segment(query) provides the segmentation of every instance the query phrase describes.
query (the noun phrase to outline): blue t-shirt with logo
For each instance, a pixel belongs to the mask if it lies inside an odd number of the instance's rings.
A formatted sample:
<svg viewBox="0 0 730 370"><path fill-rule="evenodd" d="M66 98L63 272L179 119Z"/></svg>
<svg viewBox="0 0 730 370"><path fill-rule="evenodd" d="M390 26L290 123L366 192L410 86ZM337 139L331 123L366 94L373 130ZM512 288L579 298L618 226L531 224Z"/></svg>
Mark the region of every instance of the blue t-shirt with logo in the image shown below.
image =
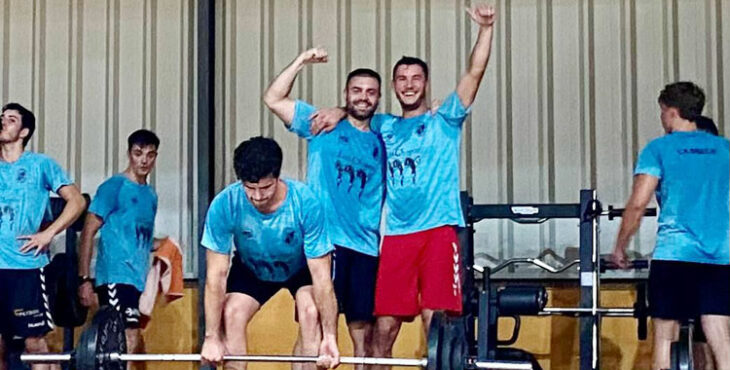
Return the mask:
<svg viewBox="0 0 730 370"><path fill-rule="evenodd" d="M407 118L391 115L375 115L371 122L371 128L381 135L386 148L387 158L386 172L387 194L386 235L410 234L446 225L465 226L460 204L459 175L459 165L461 138L463 123L471 110L464 107L457 94L453 92L446 99L436 113L428 112L419 116Z"/></svg>
<svg viewBox="0 0 730 370"><path fill-rule="evenodd" d="M158 198L155 191L151 186L134 182L123 174L118 174L104 181L99 187L89 207L89 211L99 217L103 222L100 232L100 239L95 269L97 285L116 283L132 285L141 292L144 288L153 244L154 223L158 204Z"/></svg>
<svg viewBox="0 0 730 370"><path fill-rule="evenodd" d="M324 215L321 204L313 192L302 183L290 180L284 180L288 188L285 200L275 212L267 214L261 213L250 202L240 181L228 186L215 197L210 206L207 213L202 241L203 247L218 253L229 254L234 245L243 263L262 281L282 282L287 280L306 266L306 259L322 257L333 250L324 225Z"/></svg>
<svg viewBox="0 0 730 370"><path fill-rule="evenodd" d="M727 139L699 131L675 132L651 141L641 153L634 173L653 176L659 179L659 184L656 194L660 209L658 224L658 232L653 259L714 264L730 264L730 244L729 240L730 216L729 198L730 190L729 177L730 161L728 152L729 144Z"/></svg>
<svg viewBox="0 0 730 370"><path fill-rule="evenodd" d="M63 169L52 159L46 155L32 152L24 152L17 161L11 163L0 161L0 269L34 269L42 267L49 263L48 253L44 253L34 256L35 249L22 254L19 249L27 240L18 240L17 236L34 234L38 232L43 221L51 220L49 191L57 193L60 188L73 183Z"/></svg>
<svg viewBox="0 0 730 370"><path fill-rule="evenodd" d="M315 112L316 108L302 101L297 101L293 120L290 127L291 131L308 140L308 160L307 183L321 201L324 208L329 237L333 243L374 257L379 254L379 229L385 189L383 176L384 168L384 148L378 136L370 131L364 132L352 126L348 120L342 120L333 131L312 137L310 130L310 115Z"/></svg>

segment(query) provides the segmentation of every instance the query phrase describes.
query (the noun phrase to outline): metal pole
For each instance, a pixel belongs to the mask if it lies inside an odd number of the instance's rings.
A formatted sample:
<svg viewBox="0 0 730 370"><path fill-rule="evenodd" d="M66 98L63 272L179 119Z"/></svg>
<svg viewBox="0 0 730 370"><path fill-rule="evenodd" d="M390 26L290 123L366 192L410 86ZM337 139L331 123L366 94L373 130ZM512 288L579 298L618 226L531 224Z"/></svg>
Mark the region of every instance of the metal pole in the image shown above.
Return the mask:
<svg viewBox="0 0 730 370"><path fill-rule="evenodd" d="M593 370L599 368L600 338L599 324L600 318L597 310L599 306L599 299L598 295L599 287L598 271L599 271L596 241L597 218L594 213L597 202L595 189L585 189L580 191L580 245L579 249L580 259L580 308L591 310L592 315L580 317L579 329L580 341L580 370Z"/></svg>
<svg viewBox="0 0 730 370"><path fill-rule="evenodd" d="M109 353L107 354L109 361L141 362L201 362L201 354L131 354ZM353 357L340 357L340 363L345 364L368 365L400 366L417 367L426 367L428 359L397 358ZM314 356L257 355L225 355L223 361L264 362L305 363L313 363L318 361L318 357ZM25 362L40 363L44 363L67 362L72 360L72 353L66 353L55 354L51 353L45 353L43 354L25 354L21 355L21 360Z"/></svg>
<svg viewBox="0 0 730 370"><path fill-rule="evenodd" d="M504 369L527 370L532 370L533 368L532 363L517 362L508 363L510 362L493 361L477 361L473 363L474 367L482 369Z"/></svg>

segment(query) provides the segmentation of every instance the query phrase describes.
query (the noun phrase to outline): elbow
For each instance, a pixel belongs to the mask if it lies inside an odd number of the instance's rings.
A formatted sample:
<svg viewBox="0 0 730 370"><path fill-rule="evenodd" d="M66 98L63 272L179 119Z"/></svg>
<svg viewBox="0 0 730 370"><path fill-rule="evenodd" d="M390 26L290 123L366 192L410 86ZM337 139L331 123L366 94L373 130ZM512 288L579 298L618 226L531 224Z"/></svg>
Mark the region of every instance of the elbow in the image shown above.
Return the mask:
<svg viewBox="0 0 730 370"><path fill-rule="evenodd" d="M267 108L272 109L273 109L273 107L280 99L273 94L270 90L267 90L263 95L263 101Z"/></svg>

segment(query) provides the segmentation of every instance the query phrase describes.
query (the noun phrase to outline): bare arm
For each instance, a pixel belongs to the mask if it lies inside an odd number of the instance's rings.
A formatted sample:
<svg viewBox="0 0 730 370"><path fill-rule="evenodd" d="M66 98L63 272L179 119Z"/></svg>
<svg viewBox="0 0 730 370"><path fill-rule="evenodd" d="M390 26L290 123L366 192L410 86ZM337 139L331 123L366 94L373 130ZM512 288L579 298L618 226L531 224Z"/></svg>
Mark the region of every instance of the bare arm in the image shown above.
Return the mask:
<svg viewBox="0 0 730 370"><path fill-rule="evenodd" d="M205 300L204 304L205 308L205 320L206 324L205 333L206 338L213 336L219 336L221 331L221 321L226 285L226 281L229 265L229 255L218 253L210 250L206 250L206 269Z"/></svg>
<svg viewBox="0 0 730 370"><path fill-rule="evenodd" d="M80 239L79 256L78 271L79 275L88 276L90 273L90 264L95 236L103 224L103 221L95 214L89 212L86 217Z"/></svg>
<svg viewBox="0 0 730 370"><path fill-rule="evenodd" d="M53 222L44 230L35 234L19 236L18 239L22 239L27 240L21 248L21 252L27 252L36 248L36 255L47 249L54 236L66 229L81 215L86 207L86 201L81 194L78 188L74 184L61 187L57 193L64 199L66 203L63 210L57 219Z"/></svg>
<svg viewBox="0 0 730 370"><path fill-rule="evenodd" d="M496 17L494 8L485 4L479 4L467 10L473 21L479 25L479 31L476 42L472 50L468 69L457 85L457 93L462 103L466 107L471 106L476 96L481 81L485 72L490 57L493 34L493 27Z"/></svg>
<svg viewBox="0 0 730 370"><path fill-rule="evenodd" d="M206 250L206 279L204 295L205 324L205 337L201 355L203 362L220 363L225 353L225 348L222 341L221 323L226 287L226 282L229 266L229 255L216 252L210 250Z"/></svg>
<svg viewBox="0 0 730 370"><path fill-rule="evenodd" d="M314 48L306 51L295 58L272 82L264 94L263 98L264 102L269 109L284 122L287 127L290 125L294 117L295 109L295 101L289 97L292 88L297 75L306 64L323 63L327 61L327 52L321 48Z"/></svg>
<svg viewBox="0 0 730 370"><path fill-rule="evenodd" d="M659 178L653 176L641 174L635 176L632 193L627 203L623 214L620 228L612 257L617 264L622 267L627 266L625 251L632 237L636 232L640 225L648 204L651 200L654 193L658 185Z"/></svg>
<svg viewBox="0 0 730 370"><path fill-rule="evenodd" d="M90 212L86 216L80 242L79 252L78 275L87 277L90 276L90 264L95 236L103 224L102 218ZM82 281L78 288L78 296L82 305L88 307L94 304L94 293L91 281Z"/></svg>
<svg viewBox="0 0 730 370"><path fill-rule="evenodd" d="M309 259L307 261L313 283L313 293L320 319L323 336L320 348L320 356L329 356L335 361L327 364L327 367L335 367L339 362L339 352L337 348L337 302L335 297L333 284L331 278L331 253L319 258Z"/></svg>

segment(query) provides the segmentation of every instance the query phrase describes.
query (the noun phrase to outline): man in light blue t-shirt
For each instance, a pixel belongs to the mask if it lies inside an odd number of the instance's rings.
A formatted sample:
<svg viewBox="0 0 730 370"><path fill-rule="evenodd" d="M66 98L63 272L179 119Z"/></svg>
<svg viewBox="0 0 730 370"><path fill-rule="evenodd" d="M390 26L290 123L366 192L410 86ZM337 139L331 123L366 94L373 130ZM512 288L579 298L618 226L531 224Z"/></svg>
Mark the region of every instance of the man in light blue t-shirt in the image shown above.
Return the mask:
<svg viewBox="0 0 730 370"><path fill-rule="evenodd" d="M478 90L489 60L495 17L495 8L481 3L466 10L480 29L469 60L469 66L457 85L456 91L449 95L436 112L430 112L427 99L428 80L428 65L419 58L403 57L394 65L392 87L402 109L402 115L374 115L370 128L382 137L386 150L386 234L383 239L376 284L375 309L376 320L373 355L377 357L392 356L392 348L403 321L410 320L420 314L427 331L434 311L447 311L458 315L462 310L460 249L455 228L464 225L460 204L459 160L462 128ZM318 119L314 126L314 132L331 128L332 121L328 112L319 114L329 119Z"/></svg>
<svg viewBox="0 0 730 370"><path fill-rule="evenodd" d="M128 138L128 166L124 171L109 178L100 185L89 207L80 241L79 264L79 286L78 293L82 304L88 306L92 304L94 290L90 273L90 264L95 235L100 231L101 236L96 260L95 281L99 304L113 307L123 314L125 322L125 330L128 353L138 353L142 351L139 304L140 295L144 289L153 245L153 233L158 201L156 192L148 183L148 177L155 166L160 141L156 134L148 130L141 129L132 133Z"/></svg>
<svg viewBox="0 0 730 370"><path fill-rule="evenodd" d="M273 112L283 120L288 129L308 141L308 163L307 182L324 206L327 231L336 249L334 256L334 284L340 311L345 315L353 345L354 355L359 357L370 356L374 302L375 281L377 270L380 238L379 231L385 186L383 177L385 150L379 137L370 130L370 121L378 105L380 96L380 75L373 70L361 68L348 73L344 93L347 115L333 131L314 136L311 132L311 117L317 109L311 105L289 97L295 78L302 67L308 64L326 61L327 52L320 48L313 48L302 53L278 75L264 94L264 101Z"/></svg>
<svg viewBox="0 0 730 370"><path fill-rule="evenodd" d="M705 101L704 92L692 82L678 82L665 86L658 99L661 112L661 122L667 134L650 142L642 151L635 168L633 191L627 203L612 258L620 267L627 264L625 249L639 226L647 205L655 194L660 209L658 223L657 239L649 276L649 303L654 331L653 369L670 368L670 348L677 335L680 321L699 317L718 369L730 369L730 169L729 144L727 139L699 130L695 121L699 120Z"/></svg>
<svg viewBox="0 0 730 370"><path fill-rule="evenodd" d="M48 352L48 346L44 337L46 333L54 328L45 287L44 267L49 263L48 247L54 236L68 227L80 216L87 202L65 172L54 160L45 155L24 150L36 128L35 116L31 111L17 103L7 103L2 109L0 132L0 354L5 354L7 341L16 338L23 338L26 351L31 353ZM42 223L50 211L50 191L59 195L67 202L60 216L49 225L42 229ZM33 370L52 368L50 364L33 364ZM6 368L4 356L0 356L0 368Z"/></svg>
<svg viewBox="0 0 730 370"><path fill-rule="evenodd" d="M260 307L280 289L285 288L294 296L300 330L294 352L299 355L320 356L319 364L326 367L336 366L339 362L336 334L337 306L331 279L330 256L333 249L326 232L322 207L315 194L301 182L279 179L283 155L280 146L272 139L255 137L241 143L234 152L234 166L238 181L228 186L215 197L208 210L201 244L206 248L205 339L201 353L204 362L220 363L224 354L245 354L247 350L246 327ZM226 367L245 368L245 363L226 362Z"/></svg>

